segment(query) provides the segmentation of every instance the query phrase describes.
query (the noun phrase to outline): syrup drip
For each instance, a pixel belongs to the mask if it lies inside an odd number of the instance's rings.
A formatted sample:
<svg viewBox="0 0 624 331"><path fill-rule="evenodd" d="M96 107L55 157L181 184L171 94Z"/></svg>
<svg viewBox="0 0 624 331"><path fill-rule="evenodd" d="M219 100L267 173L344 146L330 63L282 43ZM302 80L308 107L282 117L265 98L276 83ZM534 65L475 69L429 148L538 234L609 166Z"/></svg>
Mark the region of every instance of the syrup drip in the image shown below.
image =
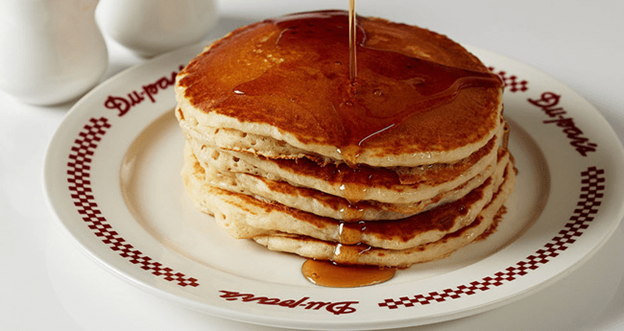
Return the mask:
<svg viewBox="0 0 624 331"><path fill-rule="evenodd" d="M357 76L357 64L356 41L357 30L356 25L356 21L355 0L349 0L349 70L349 76L352 84L354 83Z"/></svg>
<svg viewBox="0 0 624 331"><path fill-rule="evenodd" d="M357 287L373 285L381 283L391 279L396 274L396 268L371 266L351 265L338 265L328 261L321 261L309 259L303 263L301 271L305 278L312 283L320 286L346 288L353 287Z"/></svg>
<svg viewBox="0 0 624 331"><path fill-rule="evenodd" d="M367 227L367 222L363 221L359 221L354 223L341 222L337 225L339 238L340 243L344 243L350 245L358 244L361 243L363 234Z"/></svg>

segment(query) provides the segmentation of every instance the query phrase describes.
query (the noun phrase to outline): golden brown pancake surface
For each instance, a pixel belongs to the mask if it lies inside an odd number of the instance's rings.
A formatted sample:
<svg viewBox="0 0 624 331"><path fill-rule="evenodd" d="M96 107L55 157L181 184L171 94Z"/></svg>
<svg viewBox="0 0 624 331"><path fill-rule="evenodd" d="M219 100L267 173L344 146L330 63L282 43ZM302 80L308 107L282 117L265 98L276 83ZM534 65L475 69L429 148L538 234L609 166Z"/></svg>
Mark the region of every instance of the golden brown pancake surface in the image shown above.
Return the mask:
<svg viewBox="0 0 624 331"><path fill-rule="evenodd" d="M184 96L192 106L206 113L212 112L234 118L239 122L268 124L306 144L317 144L338 148L347 161L357 161L357 157L366 151L379 158L394 155L428 152L447 152L466 145L487 142L499 124L502 83L476 58L450 39L425 29L362 17L358 18L358 75L354 81L349 79L347 13L340 10L291 15L258 23L236 30L204 51L182 71L178 85L184 89Z"/></svg>

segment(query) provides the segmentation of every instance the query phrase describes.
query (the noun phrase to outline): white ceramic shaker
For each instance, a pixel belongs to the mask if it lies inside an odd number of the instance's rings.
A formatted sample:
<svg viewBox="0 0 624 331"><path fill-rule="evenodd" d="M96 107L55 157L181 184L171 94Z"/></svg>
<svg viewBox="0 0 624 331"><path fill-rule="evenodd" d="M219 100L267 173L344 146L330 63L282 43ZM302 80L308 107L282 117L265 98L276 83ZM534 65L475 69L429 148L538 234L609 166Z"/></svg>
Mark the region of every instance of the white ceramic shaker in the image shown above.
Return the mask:
<svg viewBox="0 0 624 331"><path fill-rule="evenodd" d="M217 22L218 18L218 12L216 0L101 0L96 13L97 19L103 32L114 40L143 57L149 57L200 41Z"/></svg>
<svg viewBox="0 0 624 331"><path fill-rule="evenodd" d="M108 54L104 39L95 20L95 10L98 0L0 0L0 88L23 102L39 105L53 105L77 98L97 84L103 75L108 65Z"/></svg>

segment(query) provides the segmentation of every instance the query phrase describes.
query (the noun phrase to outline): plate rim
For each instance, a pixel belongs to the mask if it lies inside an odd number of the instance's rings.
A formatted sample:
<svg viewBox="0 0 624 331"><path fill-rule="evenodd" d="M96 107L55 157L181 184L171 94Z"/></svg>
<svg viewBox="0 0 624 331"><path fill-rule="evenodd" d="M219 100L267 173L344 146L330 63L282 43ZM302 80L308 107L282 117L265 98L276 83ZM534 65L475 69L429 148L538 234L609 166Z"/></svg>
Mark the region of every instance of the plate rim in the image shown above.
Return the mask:
<svg viewBox="0 0 624 331"><path fill-rule="evenodd" d="M203 48L204 42L177 50L133 66L116 74L103 82L78 101L68 112L51 139L44 158L44 178L43 182L46 200L49 207L56 218L93 260L104 266L115 275L133 284L164 296L197 310L205 310L205 303L196 302L188 298L181 297L162 288L154 287L118 268L115 264L101 258L98 254L83 243L71 229L71 223L56 209L60 208L56 203L53 196L59 188L52 186L50 181L53 176L58 175L52 173L54 168L51 164L56 161L54 150L60 148L59 144L64 134L63 130L73 117L77 117L88 100L111 84L140 70L156 63L172 61L185 54L197 53ZM233 309L211 306L209 313L228 318L242 320L246 322L274 326L301 328L300 322L295 319L284 319L268 316L253 316L250 320L250 314ZM536 291L557 281L592 257L607 241L614 232L610 230L603 239L579 260L546 281L542 281L526 290L504 298L505 304L518 300ZM391 326L396 327L433 323L466 316L492 309L496 302L491 302L477 307L469 307L450 318L445 314L438 316L433 316L425 323L417 323L411 318L405 317ZM564 86L588 104L601 121L601 126L609 128L608 133L611 142L617 144L620 159L624 159L624 150L621 143L612 128L601 113L581 96L562 82L558 81L559 86ZM310 328L320 327L325 328L339 329L357 327L371 328L371 321L361 322L367 325L354 325L352 320L346 326L343 320L325 320L315 325L309 325ZM554 80L554 78L534 68L505 56L473 47L467 47L472 51L479 54L489 54L531 69ZM624 215L624 206L620 206L616 216L617 220L612 222L612 228L617 227ZM372 328L382 327L378 325ZM377 322L384 323L388 321Z"/></svg>

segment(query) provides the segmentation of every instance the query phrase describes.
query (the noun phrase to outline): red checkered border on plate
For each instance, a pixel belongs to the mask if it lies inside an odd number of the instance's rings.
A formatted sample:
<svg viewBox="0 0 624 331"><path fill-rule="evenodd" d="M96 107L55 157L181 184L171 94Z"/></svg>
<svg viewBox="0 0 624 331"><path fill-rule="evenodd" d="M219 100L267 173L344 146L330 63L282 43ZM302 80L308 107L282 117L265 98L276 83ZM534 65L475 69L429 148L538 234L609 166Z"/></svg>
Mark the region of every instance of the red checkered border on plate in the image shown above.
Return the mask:
<svg viewBox="0 0 624 331"><path fill-rule="evenodd" d="M517 76L509 73L503 70L497 70L491 66L487 68L493 73L499 76L503 82L505 88L507 92L513 92L511 93L520 92L526 92L528 89L528 81L521 79Z"/></svg>
<svg viewBox="0 0 624 331"><path fill-rule="evenodd" d="M585 171L581 172L581 192L577 206L569 220L560 232L541 248L521 261L491 276L485 277L478 281L472 282L468 285L461 285L453 289L449 288L441 291L402 297L395 299L386 299L382 302L378 303L379 307L386 307L390 309L397 309L401 307L413 307L418 304L425 305L435 302L441 302L451 299L458 299L464 296L473 295L502 285L523 276L547 263L564 251L580 237L594 219L592 215L596 214L601 203L605 186L604 170L590 167Z"/></svg>
<svg viewBox="0 0 624 331"><path fill-rule="evenodd" d="M137 264L144 270L149 271L154 275L162 277L168 281L173 281L183 287L190 286L194 287L199 286L197 279L183 274L163 265L136 249L117 233L108 222L99 209L92 192L90 177L91 161L98 144L102 137L111 126L107 118L102 117L98 119L92 118L83 128L71 149L67 166L67 178L70 195L79 214L96 236L101 238L103 243L133 264Z"/></svg>

